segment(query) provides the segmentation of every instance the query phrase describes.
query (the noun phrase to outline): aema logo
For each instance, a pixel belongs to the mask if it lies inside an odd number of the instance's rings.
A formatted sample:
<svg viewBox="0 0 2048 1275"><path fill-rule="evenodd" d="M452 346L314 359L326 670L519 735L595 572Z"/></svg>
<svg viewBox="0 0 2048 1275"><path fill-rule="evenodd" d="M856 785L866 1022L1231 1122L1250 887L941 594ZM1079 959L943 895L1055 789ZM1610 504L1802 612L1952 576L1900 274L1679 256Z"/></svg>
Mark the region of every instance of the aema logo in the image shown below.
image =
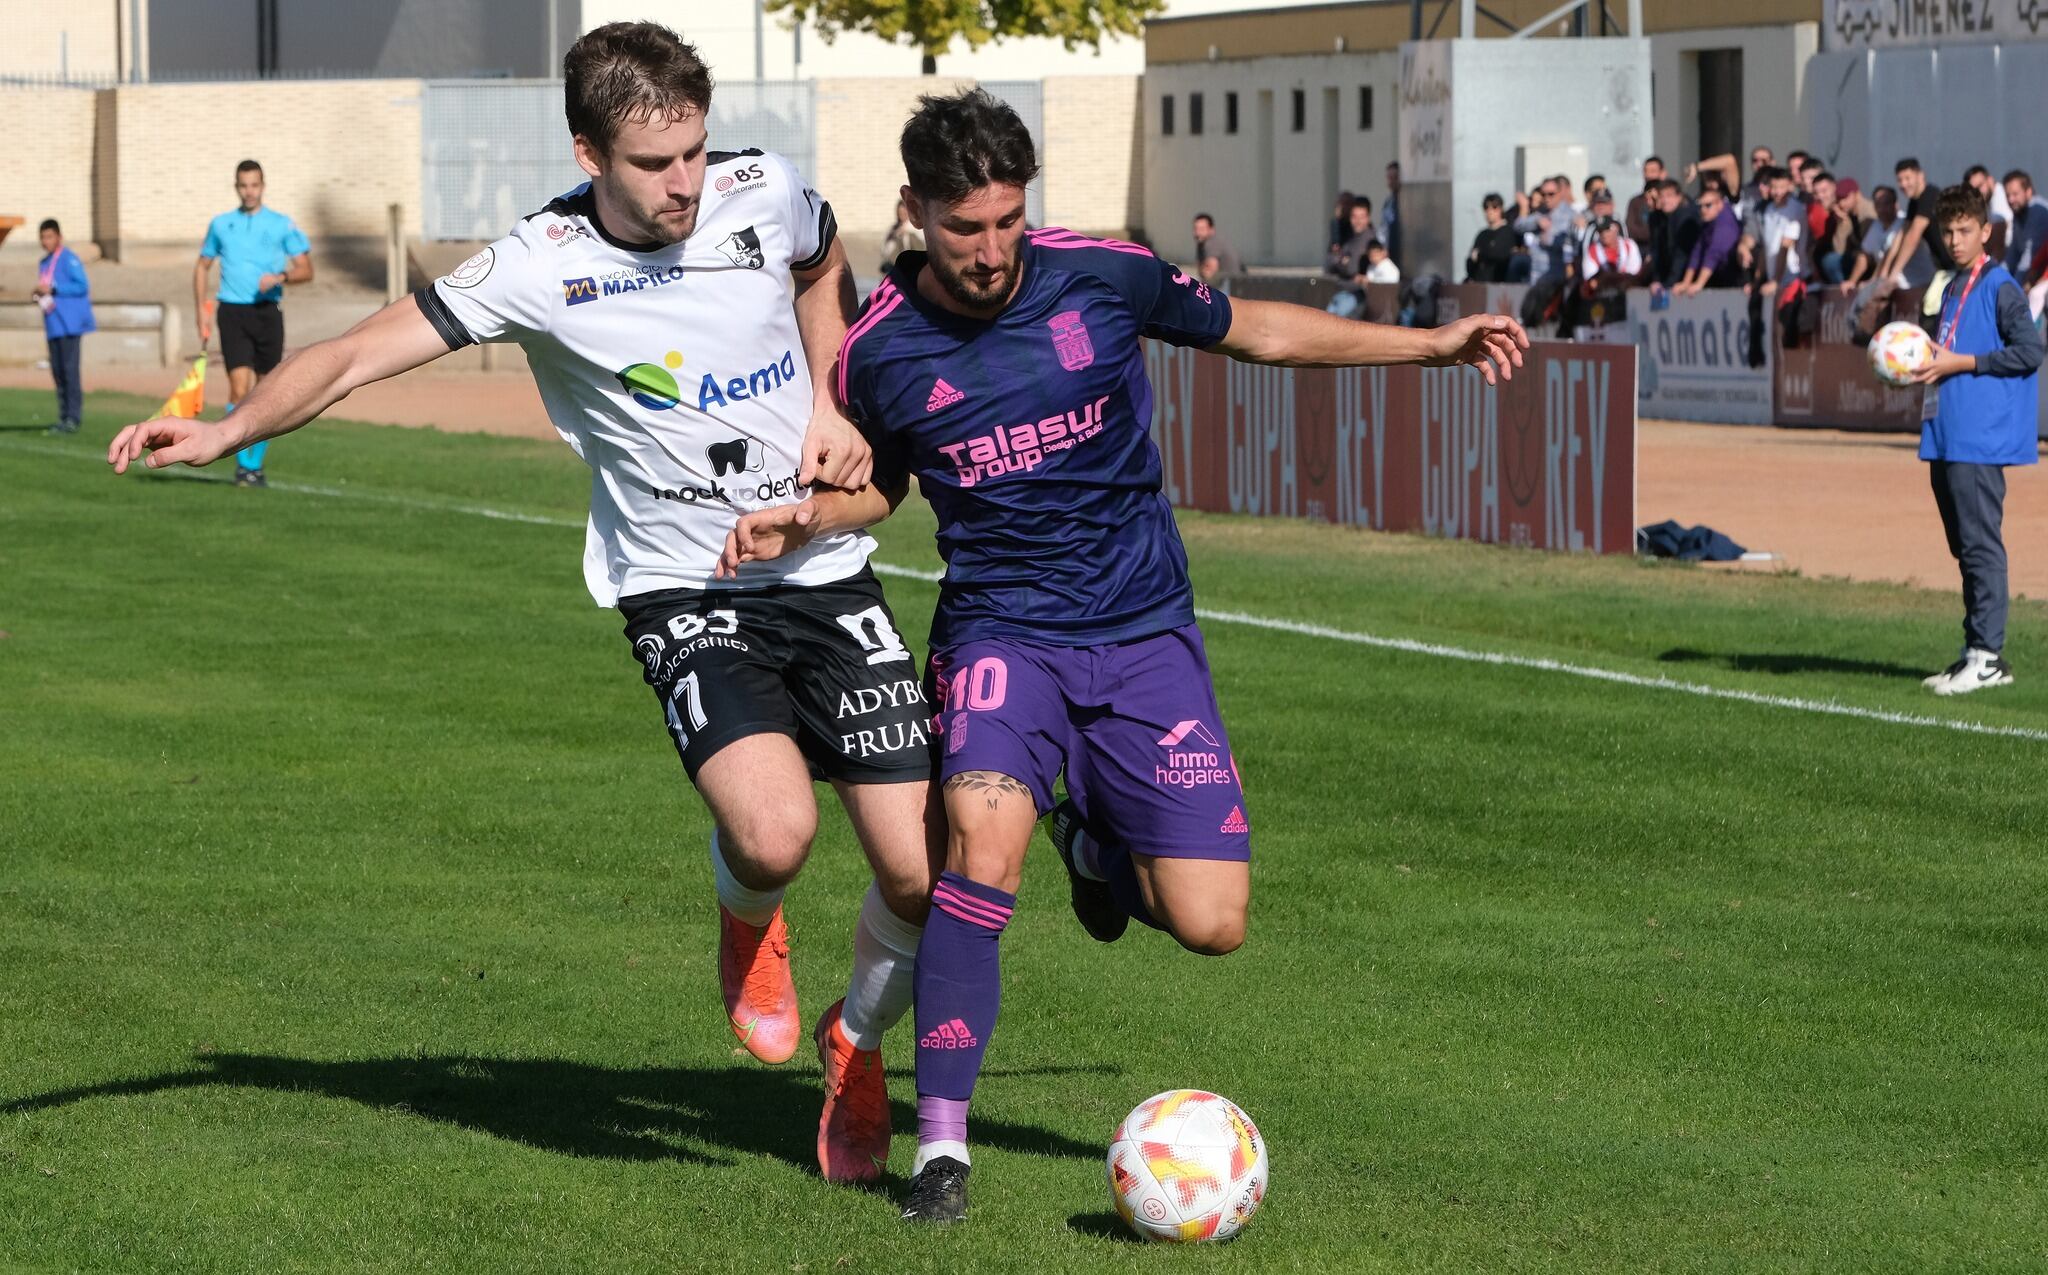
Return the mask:
<svg viewBox="0 0 2048 1275"><path fill-rule="evenodd" d="M685 360L680 352L671 350L664 356L663 364L635 363L615 373L622 387L639 405L654 411L663 411L675 407L680 400L680 390L673 371L680 368Z"/></svg>
<svg viewBox="0 0 2048 1275"><path fill-rule="evenodd" d="M785 350L779 359L745 375L722 379L711 373L702 374L696 410L703 411L769 395L796 380L797 369L792 350ZM633 364L614 373L623 388L638 404L655 412L675 408L682 399L682 390L675 373L685 361L680 351L669 351L661 364L644 362Z"/></svg>

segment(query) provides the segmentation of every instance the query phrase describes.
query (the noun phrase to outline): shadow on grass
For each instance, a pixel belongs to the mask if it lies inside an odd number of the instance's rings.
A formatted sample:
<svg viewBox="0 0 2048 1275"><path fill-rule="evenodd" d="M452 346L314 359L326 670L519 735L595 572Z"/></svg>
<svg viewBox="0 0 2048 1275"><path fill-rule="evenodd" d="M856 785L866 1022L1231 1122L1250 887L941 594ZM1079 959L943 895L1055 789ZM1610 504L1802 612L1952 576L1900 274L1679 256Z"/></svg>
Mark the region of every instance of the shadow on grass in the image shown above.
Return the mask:
<svg viewBox="0 0 2048 1275"><path fill-rule="evenodd" d="M1744 672L1759 672L1777 675L1818 672L1920 680L1932 670L1922 668L1912 668L1891 663L1802 654L1732 654L1708 652L1685 648L1675 648L1658 655L1659 662L1704 664Z"/></svg>
<svg viewBox="0 0 2048 1275"><path fill-rule="evenodd" d="M25 1114L90 1100L207 1087L246 1088L324 1095L478 1131L540 1149L577 1156L721 1165L733 1162L726 1153L767 1155L813 1170L821 1090L815 1072L773 1070L746 1063L727 1068L607 1068L571 1061L440 1056L327 1061L243 1054L205 1056L191 1070L43 1093L0 1104L0 1115ZM1102 1149L1044 1128L977 1117L974 1132L976 1144L1039 1155L1098 1158ZM915 1128L915 1111L906 1103L892 1102L892 1125L900 1131ZM1059 1074L1074 1068L1012 1070L1013 1075Z"/></svg>
<svg viewBox="0 0 2048 1275"><path fill-rule="evenodd" d="M1134 1233L1114 1211L1099 1211L1074 1214L1067 1219L1067 1229L1078 1234L1101 1240L1134 1244L1146 1244L1145 1240Z"/></svg>

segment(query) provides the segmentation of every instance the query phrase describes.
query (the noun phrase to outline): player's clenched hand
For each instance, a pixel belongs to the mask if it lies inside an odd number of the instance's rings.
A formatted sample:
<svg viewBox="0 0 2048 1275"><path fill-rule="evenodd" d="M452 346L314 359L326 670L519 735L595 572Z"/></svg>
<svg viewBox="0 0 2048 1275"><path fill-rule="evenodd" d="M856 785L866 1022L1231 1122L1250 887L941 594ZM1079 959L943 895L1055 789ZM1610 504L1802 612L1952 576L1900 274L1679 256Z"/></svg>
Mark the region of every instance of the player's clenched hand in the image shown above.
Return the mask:
<svg viewBox="0 0 2048 1275"><path fill-rule="evenodd" d="M814 411L803 442L798 479L799 485L808 487L818 482L846 490L855 490L867 484L872 472L872 450L856 426L835 410Z"/></svg>
<svg viewBox="0 0 2048 1275"><path fill-rule="evenodd" d="M161 468L180 463L196 467L209 464L230 450L233 444L219 425L196 420L174 417L162 417L124 428L110 444L107 459L117 473L125 473L130 464L141 457L148 468Z"/></svg>
<svg viewBox="0 0 2048 1275"><path fill-rule="evenodd" d="M1523 365L1522 351L1529 347L1529 338L1519 322L1505 315L1479 314L1464 318L1430 333L1431 354L1423 363L1427 366L1448 366L1469 365L1477 367L1490 385L1512 377L1513 369Z"/></svg>
<svg viewBox="0 0 2048 1275"><path fill-rule="evenodd" d="M767 508L743 515L729 533L713 576L719 579L735 578L741 563L775 559L801 548L817 535L819 512L815 499L807 499L798 503Z"/></svg>

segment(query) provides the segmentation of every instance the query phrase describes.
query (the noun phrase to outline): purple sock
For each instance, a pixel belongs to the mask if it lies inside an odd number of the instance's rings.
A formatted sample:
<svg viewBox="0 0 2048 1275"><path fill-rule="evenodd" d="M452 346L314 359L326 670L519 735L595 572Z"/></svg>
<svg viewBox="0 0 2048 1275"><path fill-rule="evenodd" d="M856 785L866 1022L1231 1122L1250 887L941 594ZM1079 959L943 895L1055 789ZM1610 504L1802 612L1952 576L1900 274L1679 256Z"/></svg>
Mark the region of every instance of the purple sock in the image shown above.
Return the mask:
<svg viewBox="0 0 2048 1275"><path fill-rule="evenodd" d="M1000 1007L999 941L1016 905L1014 895L947 871L934 888L933 906L919 945L915 977L916 1080L920 1145L946 1141L964 1143L966 1111Z"/></svg>

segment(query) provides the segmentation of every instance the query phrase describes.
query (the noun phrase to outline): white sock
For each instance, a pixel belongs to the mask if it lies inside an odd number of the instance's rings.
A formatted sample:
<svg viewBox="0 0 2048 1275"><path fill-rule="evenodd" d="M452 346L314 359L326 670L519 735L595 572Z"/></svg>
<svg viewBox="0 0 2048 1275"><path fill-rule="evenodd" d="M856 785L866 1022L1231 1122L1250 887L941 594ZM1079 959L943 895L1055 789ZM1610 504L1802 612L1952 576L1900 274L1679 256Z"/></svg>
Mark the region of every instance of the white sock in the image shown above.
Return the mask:
<svg viewBox="0 0 2048 1275"><path fill-rule="evenodd" d="M952 1141L920 1142L911 1175L914 1179L932 1159L948 1156L971 1166L971 1161L966 1143Z"/></svg>
<svg viewBox="0 0 2048 1275"><path fill-rule="evenodd" d="M714 874L715 891L718 901L739 920L756 927L766 925L773 916L783 897L784 889L780 887L764 890L757 890L744 885L734 877L725 859L720 842L720 831L715 827L710 840L710 858Z"/></svg>
<svg viewBox="0 0 2048 1275"><path fill-rule="evenodd" d="M856 930L852 973L842 1011L841 1026L852 1045L865 1051L880 1048L883 1034L903 1017L912 1004L915 956L923 928L898 918L886 904L877 885L871 882L863 903Z"/></svg>

